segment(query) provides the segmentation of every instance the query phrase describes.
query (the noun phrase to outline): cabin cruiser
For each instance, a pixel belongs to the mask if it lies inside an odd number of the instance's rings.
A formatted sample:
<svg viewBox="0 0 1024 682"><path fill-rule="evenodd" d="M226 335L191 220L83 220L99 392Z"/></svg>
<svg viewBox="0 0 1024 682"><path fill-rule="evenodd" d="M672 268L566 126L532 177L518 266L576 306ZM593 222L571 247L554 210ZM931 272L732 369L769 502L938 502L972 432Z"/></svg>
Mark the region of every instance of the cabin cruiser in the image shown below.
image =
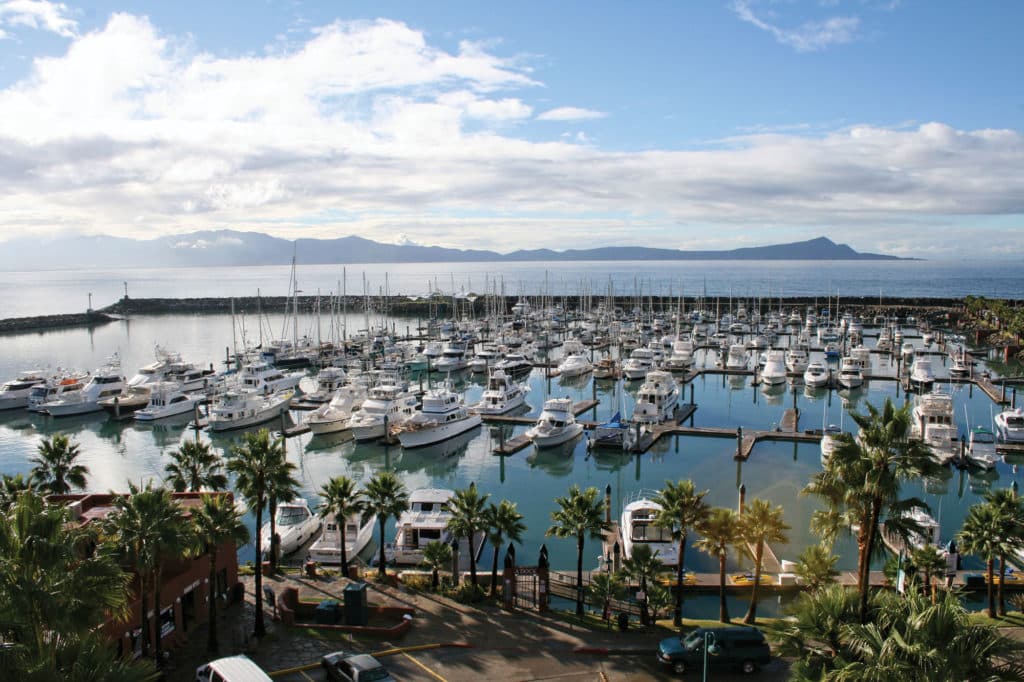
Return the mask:
<svg viewBox="0 0 1024 682"><path fill-rule="evenodd" d="M338 520L337 515L332 512L323 518L323 528L321 536L309 547L308 553L310 561L331 565L340 564L342 553L341 525ZM348 561L352 561L368 545L372 538L374 525L377 519L377 514L353 514L344 520L345 542L345 555Z"/></svg>
<svg viewBox="0 0 1024 682"><path fill-rule="evenodd" d="M766 359L765 364L760 376L763 383L770 385L775 385L785 383L787 378L787 371L785 363L785 353L781 350L769 350L766 354Z"/></svg>
<svg viewBox="0 0 1024 682"><path fill-rule="evenodd" d="M876 344L876 349L880 352L888 353L892 351L893 345L892 337L890 329L887 327L883 327L879 334Z"/></svg>
<svg viewBox="0 0 1024 682"><path fill-rule="evenodd" d="M617 379L621 377L621 370L616 361L611 358L603 358L596 363L594 367L594 378L598 380L609 379Z"/></svg>
<svg viewBox="0 0 1024 682"><path fill-rule="evenodd" d="M951 354L951 359L952 363L949 372L951 377L956 378L967 378L970 374L970 366L966 359L966 353L961 350Z"/></svg>
<svg viewBox="0 0 1024 682"><path fill-rule="evenodd" d="M915 348L911 342L904 342L901 347L901 359L905 367L911 366L914 360L915 352Z"/></svg>
<svg viewBox="0 0 1024 682"><path fill-rule="evenodd" d="M29 391L27 410L35 412L45 412L43 405L49 402L61 399L64 395L80 392L89 378L88 374L78 375L74 373L68 373L62 375L48 378L44 383L35 384Z"/></svg>
<svg viewBox="0 0 1024 682"><path fill-rule="evenodd" d="M616 413L609 421L599 424L594 427L588 447L612 448L627 451L633 448L636 444L636 432L629 424L622 421L620 411Z"/></svg>
<svg viewBox="0 0 1024 682"><path fill-rule="evenodd" d="M573 402L571 398L552 398L546 401L535 425L526 431L525 435L539 448L552 447L576 438L583 432L583 426L575 421L575 415L573 411Z"/></svg>
<svg viewBox="0 0 1024 682"><path fill-rule="evenodd" d="M642 495L625 505L620 519L623 544L623 554L626 559L632 558L635 548L640 545L648 545L655 556L666 566L675 566L679 564L678 543L672 537L672 529L654 525L662 509L661 505Z"/></svg>
<svg viewBox="0 0 1024 682"><path fill-rule="evenodd" d="M494 364L494 369L499 369L510 375L515 375L531 371L533 367L532 363L523 353L508 353L502 360Z"/></svg>
<svg viewBox="0 0 1024 682"><path fill-rule="evenodd" d="M359 408L353 411L349 420L349 426L356 441L362 442L375 440L386 436L389 428L404 423L415 414L418 401L415 395L407 393L403 386L392 384L381 384L371 388Z"/></svg>
<svg viewBox="0 0 1024 682"><path fill-rule="evenodd" d="M47 382L48 377L42 371L24 371L19 373L17 377L4 383L0 388L0 410L24 408L28 406L30 393L33 387Z"/></svg>
<svg viewBox="0 0 1024 682"><path fill-rule="evenodd" d="M41 405L41 410L54 417L58 417L90 413L101 410L100 401L106 398L116 396L120 394L125 385L125 380L120 371L120 363L115 359L110 363L96 371L85 385L78 391L66 392L58 398Z"/></svg>
<svg viewBox="0 0 1024 682"><path fill-rule="evenodd" d="M483 347L476 354L468 363L468 367L472 373L485 373L502 358L502 354L492 345L488 344Z"/></svg>
<svg viewBox="0 0 1024 682"><path fill-rule="evenodd" d="M655 355L653 349L645 347L638 347L631 351L629 358L624 362L621 369L623 376L630 380L643 379L650 370L654 369L655 365Z"/></svg>
<svg viewBox="0 0 1024 682"><path fill-rule="evenodd" d="M558 366L559 375L566 378L581 376L593 371L593 364L584 352L570 354L561 360Z"/></svg>
<svg viewBox="0 0 1024 682"><path fill-rule="evenodd" d="M348 375L343 367L328 366L321 369L317 374L315 379L316 385L316 389L312 392L304 396L305 401L313 403L328 403L345 383Z"/></svg>
<svg viewBox="0 0 1024 682"><path fill-rule="evenodd" d="M436 541L450 545L454 537L446 525L453 515L446 505L456 495L451 489L416 489L409 494L409 508L399 516L396 525L396 533L394 543L385 547L385 557L388 561L403 565L419 565L423 560L423 549L431 542ZM482 548L482 533L473 544L478 553Z"/></svg>
<svg viewBox="0 0 1024 682"><path fill-rule="evenodd" d="M467 368L469 364L466 355L467 349L465 344L460 342L452 341L445 346L440 356L433 365L432 370L443 373L460 371Z"/></svg>
<svg viewBox="0 0 1024 682"><path fill-rule="evenodd" d="M925 357L918 357L913 362L912 368L910 373L909 382L911 389L919 391L925 391L930 389L934 385L935 377L932 368L932 364L930 359Z"/></svg>
<svg viewBox="0 0 1024 682"><path fill-rule="evenodd" d="M672 345L672 351L670 355L666 360L664 364L665 368L671 371L684 371L688 369L693 365L694 359L694 341L686 339L676 339Z"/></svg>
<svg viewBox="0 0 1024 682"><path fill-rule="evenodd" d="M820 456L822 465L826 466L832 455L839 443L838 436L844 432L838 425L830 424L823 430L822 437L820 444L821 452Z"/></svg>
<svg viewBox="0 0 1024 682"><path fill-rule="evenodd" d="M853 389L858 388L863 385L863 377L860 362L851 357L847 356L842 359L840 369L837 378L837 382L842 388Z"/></svg>
<svg viewBox="0 0 1024 682"><path fill-rule="evenodd" d="M678 405L680 394L679 388L670 372L659 370L651 370L647 375L638 392L632 415L632 421L638 423L653 424L662 423L673 418Z"/></svg>
<svg viewBox="0 0 1024 682"><path fill-rule="evenodd" d="M529 388L514 382L510 376L500 369L493 369L489 375L487 387L483 393L480 402L472 408L480 414L503 414L524 405Z"/></svg>
<svg viewBox="0 0 1024 682"><path fill-rule="evenodd" d="M304 543L312 538L321 529L321 518L311 511L307 501L301 497L292 501L279 503L277 507L275 520L276 532L279 538L279 550L281 555L288 555L299 549ZM269 555L271 544L271 524L269 520L262 528L261 537L261 552Z"/></svg>
<svg viewBox="0 0 1024 682"><path fill-rule="evenodd" d="M204 400L205 396L198 394L187 394L182 391L181 385L176 382L160 382L150 385L150 399L148 404L143 408L134 412L134 419L138 421L153 421L183 414L193 413L197 405Z"/></svg>
<svg viewBox="0 0 1024 682"><path fill-rule="evenodd" d="M231 390L218 397L209 411L209 430L216 432L244 428L260 424L280 416L288 411L294 392L290 390L267 394L263 394L246 391Z"/></svg>
<svg viewBox="0 0 1024 682"><path fill-rule="evenodd" d="M748 367L747 348L742 344L732 344L729 347L725 368L735 370L746 370Z"/></svg>
<svg viewBox="0 0 1024 682"><path fill-rule="evenodd" d="M301 372L284 373L265 362L259 361L246 364L239 374L239 383L241 390L259 393L269 393L297 388L301 379L305 375Z"/></svg>
<svg viewBox="0 0 1024 682"><path fill-rule="evenodd" d="M923 440L937 462L941 464L947 464L959 458L959 436L956 426L944 424L932 424L927 427Z"/></svg>
<svg viewBox="0 0 1024 682"><path fill-rule="evenodd" d="M824 387L830 382L830 372L825 368L824 364L818 361L814 361L809 364L803 376L806 387Z"/></svg>
<svg viewBox="0 0 1024 682"><path fill-rule="evenodd" d="M809 354L804 348L791 348L786 351L785 359L786 369L790 372L799 374L804 372L807 368L809 364Z"/></svg>
<svg viewBox="0 0 1024 682"><path fill-rule="evenodd" d="M996 438L994 433L986 427L976 426L970 433L966 453L969 463L974 466L986 469L993 469L998 459L996 452Z"/></svg>
<svg viewBox="0 0 1024 682"><path fill-rule="evenodd" d="M349 420L354 410L360 406L367 393L366 386L358 384L347 384L336 391L330 402L318 408L307 417L306 421L309 425L311 432L315 435L341 432L349 429Z"/></svg>
<svg viewBox="0 0 1024 682"><path fill-rule="evenodd" d="M917 439L924 439L927 435L928 430L933 426L953 426L954 408L952 396L943 392L936 391L917 395L911 415L910 438Z"/></svg>
<svg viewBox="0 0 1024 682"><path fill-rule="evenodd" d="M399 440L403 448L415 448L437 443L475 428L483 422L480 415L468 411L459 395L453 391L446 382L445 386L427 392L423 397L421 410L394 429L398 434Z"/></svg>
<svg viewBox="0 0 1024 682"><path fill-rule="evenodd" d="M994 418L994 422L998 436L1002 441L1014 443L1024 442L1024 408L1016 408L999 413Z"/></svg>

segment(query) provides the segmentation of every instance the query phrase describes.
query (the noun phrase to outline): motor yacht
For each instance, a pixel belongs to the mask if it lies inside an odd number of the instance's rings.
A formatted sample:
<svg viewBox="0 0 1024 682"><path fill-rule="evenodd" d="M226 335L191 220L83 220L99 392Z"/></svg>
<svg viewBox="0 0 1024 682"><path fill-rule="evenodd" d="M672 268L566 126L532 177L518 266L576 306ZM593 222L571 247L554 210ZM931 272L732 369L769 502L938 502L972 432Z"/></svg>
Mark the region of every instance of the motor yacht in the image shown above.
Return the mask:
<svg viewBox="0 0 1024 682"><path fill-rule="evenodd" d="M960 445L958 432L956 426L943 424L932 424L927 427L923 440L937 462L941 464L946 464L958 459L960 454L959 449Z"/></svg>
<svg viewBox="0 0 1024 682"><path fill-rule="evenodd" d="M748 360L746 347L742 344L733 344L729 346L727 359L725 365L726 369L737 370L744 370L748 369Z"/></svg>
<svg viewBox="0 0 1024 682"><path fill-rule="evenodd" d="M280 416L288 411L295 392L290 390L267 394L254 393L249 391L230 390L216 398L209 414L209 430L216 432L244 428L260 424Z"/></svg>
<svg viewBox="0 0 1024 682"><path fill-rule="evenodd" d="M503 359L493 365L495 369L499 369L510 375L519 375L531 371L533 367L532 363L523 353L507 353Z"/></svg>
<svg viewBox="0 0 1024 682"><path fill-rule="evenodd" d="M594 366L585 353L573 353L563 358L558 367L558 371L561 376L567 378L578 377L593 371Z"/></svg>
<svg viewBox="0 0 1024 682"><path fill-rule="evenodd" d="M832 455L839 443L838 436L844 432L838 425L830 424L823 431L820 446L821 451L820 456L822 465L826 466Z"/></svg>
<svg viewBox="0 0 1024 682"><path fill-rule="evenodd" d="M60 375L48 378L45 382L34 385L29 391L27 410L35 412L45 412L44 405L49 402L56 401L69 394L80 392L89 378L88 374L65 373Z"/></svg>
<svg viewBox="0 0 1024 682"><path fill-rule="evenodd" d="M503 414L513 410L525 404L526 396L529 390L527 386L515 383L510 376L500 369L493 369L488 378L487 386L482 395L480 402L472 408L480 414Z"/></svg>
<svg viewBox="0 0 1024 682"><path fill-rule="evenodd" d="M637 423L652 424L662 423L673 418L679 402L680 393L679 388L670 372L659 370L651 370L647 375L638 392L632 415L632 421Z"/></svg>
<svg viewBox="0 0 1024 682"><path fill-rule="evenodd" d="M786 351L785 362L787 371L793 373L802 374L807 368L809 364L809 354L804 348L791 348Z"/></svg>
<svg viewBox="0 0 1024 682"><path fill-rule="evenodd" d="M580 435L583 431L583 426L576 422L573 410L573 402L570 397L548 399L545 403L535 425L526 431L525 435L539 448L553 447L573 439Z"/></svg>
<svg viewBox="0 0 1024 682"><path fill-rule="evenodd" d="M596 380L617 379L621 377L621 369L613 358L603 358L596 363L594 367L594 377Z"/></svg>
<svg viewBox="0 0 1024 682"><path fill-rule="evenodd" d="M407 420L393 429L392 433L397 431L399 440L403 448L412 448L421 447L443 441L477 427L483 422L479 414L469 412L463 403L462 399L446 382L446 386L426 392L422 401L422 409Z"/></svg>
<svg viewBox="0 0 1024 682"><path fill-rule="evenodd" d="M279 503L277 507L275 519L276 532L279 538L279 550L281 555L287 555L293 553L314 536L321 529L321 518L310 510L308 503L304 498L298 498L292 501ZM270 551L271 541L271 525L269 521L262 527L261 540L261 552L267 555Z"/></svg>
<svg viewBox="0 0 1024 682"><path fill-rule="evenodd" d="M502 353L494 346L489 344L482 347L468 363L468 367L472 373L485 373L502 358Z"/></svg>
<svg viewBox="0 0 1024 682"><path fill-rule="evenodd" d="M805 386L814 388L826 386L830 381L830 373L823 363L816 361L812 361L808 366L803 375Z"/></svg>
<svg viewBox="0 0 1024 682"><path fill-rule="evenodd" d="M863 385L863 377L860 362L850 356L842 358L839 372L837 378L837 382L840 387L850 389L858 388Z"/></svg>
<svg viewBox="0 0 1024 682"><path fill-rule="evenodd" d="M412 491L409 496L409 509L400 515L396 524L396 533L394 543L385 547L385 560L403 565L419 565L423 560L423 549L431 542L436 541L450 545L454 537L446 525L453 515L446 505L455 494L453 490L426 488ZM477 541L473 546L479 551L483 542Z"/></svg>
<svg viewBox="0 0 1024 682"><path fill-rule="evenodd" d="M900 354L904 367L910 367L914 361L915 349L911 342L906 342L902 344Z"/></svg>
<svg viewBox="0 0 1024 682"><path fill-rule="evenodd" d="M922 509L916 508L904 514L904 519L915 522L921 529L920 533L915 532L910 534L908 543L886 527L886 522L882 523L880 528L882 537L886 544L895 550L909 550L918 549L928 546L934 546L941 549L940 534L940 525L928 512Z"/></svg>
<svg viewBox="0 0 1024 682"><path fill-rule="evenodd" d="M996 436L992 431L983 426L976 426L970 433L966 453L969 463L974 466L985 469L993 469L998 461L996 450Z"/></svg>
<svg viewBox="0 0 1024 682"><path fill-rule="evenodd" d="M655 354L653 349L646 347L639 347L632 350L629 357L623 364L621 370L624 377L631 380L643 379L650 370L654 369L655 365Z"/></svg>
<svg viewBox="0 0 1024 682"><path fill-rule="evenodd" d="M954 351L951 355L951 366L949 372L951 377L956 378L967 378L970 374L970 366L967 361L965 352L961 351Z"/></svg>
<svg viewBox="0 0 1024 682"><path fill-rule="evenodd" d="M1013 443L1024 442L1024 408L1016 408L999 413L994 418L994 422L997 434L1003 442L1009 442Z"/></svg>
<svg viewBox="0 0 1024 682"><path fill-rule="evenodd" d="M43 411L54 417L59 417L83 414L99 411L103 409L99 403L103 399L119 395L125 385L125 379L121 373L119 361L115 358L109 363L95 372L90 379L80 391L66 392L57 399L44 403L41 407Z"/></svg>
<svg viewBox="0 0 1024 682"><path fill-rule="evenodd" d="M926 391L931 389L935 381L935 377L930 359L926 357L917 357L914 361L910 373L909 380L910 388L916 391Z"/></svg>
<svg viewBox="0 0 1024 682"><path fill-rule="evenodd" d="M445 373L461 371L467 368L469 363L466 357L467 349L465 343L454 341L450 341L444 348L439 358L433 364L432 369L435 371Z"/></svg>
<svg viewBox="0 0 1024 682"><path fill-rule="evenodd" d="M239 386L243 391L262 393L269 393L291 389L297 389L300 381L304 374L300 372L285 373L263 361L258 361L244 365L238 376Z"/></svg>
<svg viewBox="0 0 1024 682"><path fill-rule="evenodd" d="M183 414L193 413L197 405L204 400L205 396L198 394L187 394L183 392L180 384L176 382L160 382L150 385L150 399L148 404L143 408L134 412L134 419L138 421L152 421Z"/></svg>
<svg viewBox="0 0 1024 682"><path fill-rule="evenodd" d="M672 537L672 529L655 525L658 515L662 510L661 505L654 501L646 493L639 493L636 497L627 503L623 509L620 519L623 548L623 554L626 559L632 558L636 547L640 545L648 545L655 556L666 566L675 566L679 564L678 543Z"/></svg>
<svg viewBox="0 0 1024 682"><path fill-rule="evenodd" d="M418 401L415 395L406 392L402 386L391 384L381 384L371 388L359 408L353 411L349 420L349 426L356 441L363 442L375 440L386 436L390 427L398 426L411 418L416 412Z"/></svg>
<svg viewBox="0 0 1024 682"><path fill-rule="evenodd" d="M309 415L306 420L310 427L311 432L315 435L319 435L342 432L349 429L349 420L354 410L358 409L367 394L367 389L365 385L355 383L347 384L336 391L330 402L318 408Z"/></svg>
<svg viewBox="0 0 1024 682"><path fill-rule="evenodd" d="M347 374L344 368L330 365L321 369L315 377L316 389L303 397L305 401L313 403L327 403L332 400L337 391L345 384L347 378Z"/></svg>
<svg viewBox="0 0 1024 682"><path fill-rule="evenodd" d="M935 425L952 427L954 423L954 408L953 399L950 394L939 391L935 391L928 393L924 393L917 396L911 414L910 437L916 439L924 439L927 435L928 430Z"/></svg>
<svg viewBox="0 0 1024 682"><path fill-rule="evenodd" d="M693 341L688 339L675 339L672 344L672 351L670 355L664 362L664 367L670 371L684 371L690 368L693 364L694 360L693 356L695 347Z"/></svg>
<svg viewBox="0 0 1024 682"><path fill-rule="evenodd" d="M768 385L775 385L785 383L787 378L787 370L785 362L785 352L781 350L769 350L766 354L766 359L764 367L760 375L762 382Z"/></svg>
<svg viewBox="0 0 1024 682"><path fill-rule="evenodd" d="M888 353L892 351L893 345L892 337L890 329L887 327L883 327L879 334L876 344L876 348L879 352Z"/></svg>
<svg viewBox="0 0 1024 682"><path fill-rule="evenodd" d="M39 371L24 371L19 373L17 377L4 383L0 388L0 410L18 409L28 407L29 397L33 387L41 384L45 384L49 378L46 373Z"/></svg>
<svg viewBox="0 0 1024 682"><path fill-rule="evenodd" d="M309 560L324 564L333 565L340 564L342 555L341 524L333 512L323 518L322 532L320 536L308 549ZM372 539L374 526L377 519L377 514L353 514L344 520L345 542L345 557L351 562L363 551Z"/></svg>

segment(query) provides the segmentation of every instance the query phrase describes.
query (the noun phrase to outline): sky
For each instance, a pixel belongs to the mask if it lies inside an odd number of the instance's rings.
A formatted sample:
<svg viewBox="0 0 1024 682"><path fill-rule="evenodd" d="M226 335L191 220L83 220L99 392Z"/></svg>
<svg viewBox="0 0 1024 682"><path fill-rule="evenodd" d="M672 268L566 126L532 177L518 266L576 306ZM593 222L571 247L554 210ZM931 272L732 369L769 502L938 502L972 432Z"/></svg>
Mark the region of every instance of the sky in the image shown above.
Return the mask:
<svg viewBox="0 0 1024 682"><path fill-rule="evenodd" d="M679 249L722 249L827 237L860 250L929 258L1004 258L1024 255L1024 90L1023 3L914 0L744 0L537 2L304 2L289 0L58 3L45 0L0 0L0 239L98 233L138 238L219 229L254 231L287 238L358 235L378 241L511 251L520 248L583 248L626 244Z"/></svg>

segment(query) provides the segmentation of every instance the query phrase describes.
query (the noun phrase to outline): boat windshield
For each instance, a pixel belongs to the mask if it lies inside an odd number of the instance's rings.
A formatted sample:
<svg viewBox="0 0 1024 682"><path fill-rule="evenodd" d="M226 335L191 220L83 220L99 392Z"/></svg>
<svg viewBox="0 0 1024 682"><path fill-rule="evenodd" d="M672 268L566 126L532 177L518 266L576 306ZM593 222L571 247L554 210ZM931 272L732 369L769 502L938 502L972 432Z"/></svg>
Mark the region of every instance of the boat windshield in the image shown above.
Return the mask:
<svg viewBox="0 0 1024 682"><path fill-rule="evenodd" d="M299 507L284 507L279 510L277 524L279 526L289 526L298 524L304 521L310 515L306 509Z"/></svg>
<svg viewBox="0 0 1024 682"><path fill-rule="evenodd" d="M1020 429L1024 429L1024 416L1011 416L1006 418L1006 424L1007 428Z"/></svg>
<svg viewBox="0 0 1024 682"><path fill-rule="evenodd" d="M632 529L631 538L633 542L652 542L659 543L672 541L672 529L658 527L651 524L635 524Z"/></svg>
<svg viewBox="0 0 1024 682"><path fill-rule="evenodd" d="M991 432L985 431L975 431L972 435L972 441L976 443L995 443L995 436Z"/></svg>

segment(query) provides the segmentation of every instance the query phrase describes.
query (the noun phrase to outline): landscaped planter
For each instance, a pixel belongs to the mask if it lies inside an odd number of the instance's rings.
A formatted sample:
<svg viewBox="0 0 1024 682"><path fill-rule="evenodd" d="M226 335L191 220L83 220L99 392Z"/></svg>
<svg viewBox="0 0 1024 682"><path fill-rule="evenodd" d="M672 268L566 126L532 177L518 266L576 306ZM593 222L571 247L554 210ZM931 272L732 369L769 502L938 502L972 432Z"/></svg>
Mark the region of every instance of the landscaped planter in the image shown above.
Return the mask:
<svg viewBox="0 0 1024 682"><path fill-rule="evenodd" d="M297 588L287 587L282 592L278 605L279 617L283 623L295 626L349 632L379 637L394 637L403 635L411 628L414 609L406 607L369 606L367 611L374 625L361 626L340 624L324 624L316 622L316 611L321 602L299 601Z"/></svg>

